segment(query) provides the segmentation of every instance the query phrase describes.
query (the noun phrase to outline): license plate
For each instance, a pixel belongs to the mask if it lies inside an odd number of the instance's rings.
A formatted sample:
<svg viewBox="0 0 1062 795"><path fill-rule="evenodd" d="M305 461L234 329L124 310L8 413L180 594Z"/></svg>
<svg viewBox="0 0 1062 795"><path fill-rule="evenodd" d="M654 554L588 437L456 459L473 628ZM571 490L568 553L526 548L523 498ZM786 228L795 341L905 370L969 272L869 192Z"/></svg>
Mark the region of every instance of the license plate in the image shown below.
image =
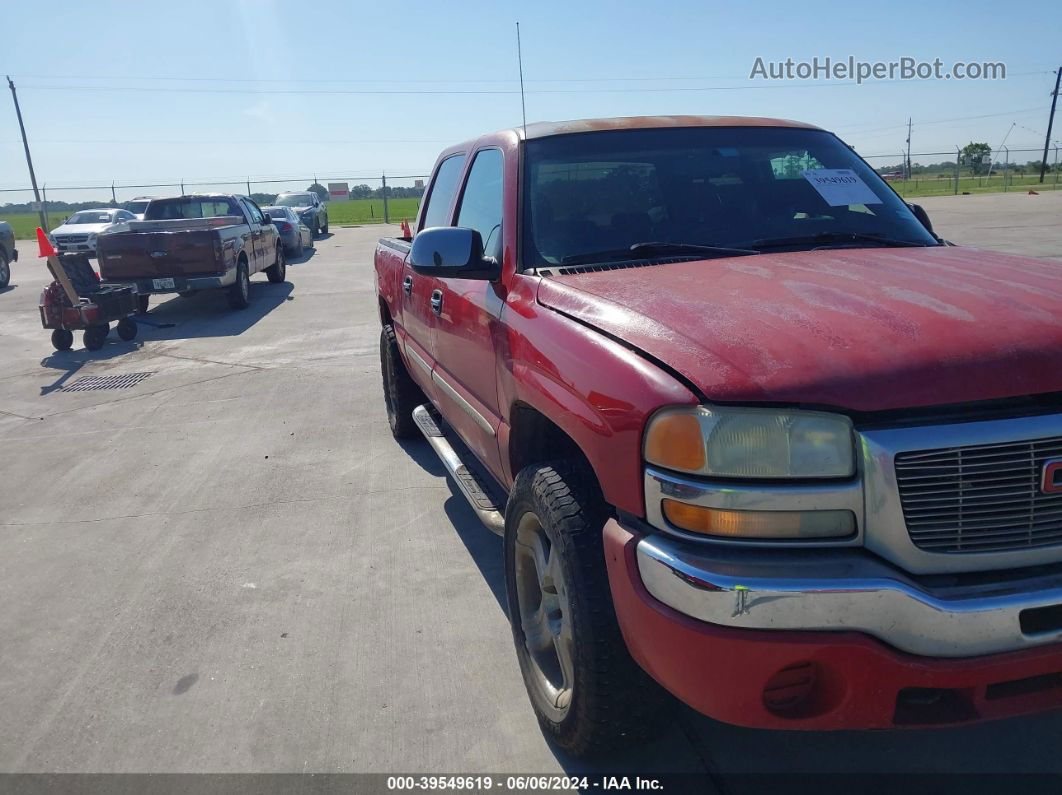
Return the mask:
<svg viewBox="0 0 1062 795"><path fill-rule="evenodd" d="M173 278L163 278L161 279L153 279L153 288L157 290L172 289L176 286Z"/></svg>

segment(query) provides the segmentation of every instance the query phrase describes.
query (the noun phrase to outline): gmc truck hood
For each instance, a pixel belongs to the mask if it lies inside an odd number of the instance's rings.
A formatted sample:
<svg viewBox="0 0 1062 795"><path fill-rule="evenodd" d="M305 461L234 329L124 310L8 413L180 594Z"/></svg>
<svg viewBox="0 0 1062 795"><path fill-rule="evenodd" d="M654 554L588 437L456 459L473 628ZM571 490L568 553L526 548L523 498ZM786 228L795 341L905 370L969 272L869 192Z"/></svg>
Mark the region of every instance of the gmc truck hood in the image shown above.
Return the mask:
<svg viewBox="0 0 1062 795"><path fill-rule="evenodd" d="M577 274L552 273L541 280L537 297L543 305L592 326L661 361L699 387L708 400L724 402L775 402L831 406L856 411L875 411L959 403L1062 391L1062 267L1057 263L960 247L837 249L701 260Z"/></svg>

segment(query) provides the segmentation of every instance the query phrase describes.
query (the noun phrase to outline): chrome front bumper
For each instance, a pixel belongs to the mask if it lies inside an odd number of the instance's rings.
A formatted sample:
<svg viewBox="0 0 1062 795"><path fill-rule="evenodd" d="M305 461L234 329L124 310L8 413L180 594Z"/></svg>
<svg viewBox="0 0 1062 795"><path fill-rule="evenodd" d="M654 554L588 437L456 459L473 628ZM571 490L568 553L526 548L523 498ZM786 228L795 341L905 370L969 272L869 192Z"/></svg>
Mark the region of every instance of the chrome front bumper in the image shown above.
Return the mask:
<svg viewBox="0 0 1062 795"><path fill-rule="evenodd" d="M866 633L897 649L913 654L934 657L967 657L1028 648L1062 640L1062 572L1026 579L996 579L974 585L926 587L860 549L815 550L812 554L774 549L768 553L696 546L655 533L638 542L637 557L641 579L652 596L681 613L712 624L742 629L855 631ZM1057 607L1057 611L1024 612Z"/></svg>

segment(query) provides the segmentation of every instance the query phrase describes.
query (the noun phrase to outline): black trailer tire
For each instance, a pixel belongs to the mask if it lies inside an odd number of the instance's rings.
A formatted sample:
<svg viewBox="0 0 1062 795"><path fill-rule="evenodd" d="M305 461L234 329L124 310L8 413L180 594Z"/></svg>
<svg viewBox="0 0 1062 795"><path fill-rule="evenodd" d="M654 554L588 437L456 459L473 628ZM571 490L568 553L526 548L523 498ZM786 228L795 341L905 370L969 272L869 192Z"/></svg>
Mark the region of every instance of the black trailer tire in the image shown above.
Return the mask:
<svg viewBox="0 0 1062 795"><path fill-rule="evenodd" d="M142 315L148 312L150 301L150 294L138 294L137 299L137 312Z"/></svg>
<svg viewBox="0 0 1062 795"><path fill-rule="evenodd" d="M611 597L603 549L602 528L609 515L591 470L582 462L556 461L528 466L518 474L508 500L505 519L504 562L509 614L521 672L532 706L545 735L574 756L592 755L652 738L672 702L631 657L622 638Z"/></svg>
<svg viewBox="0 0 1062 795"><path fill-rule="evenodd" d="M96 351L102 348L109 333L109 325L105 324L103 325L91 326L84 331L83 340L84 347L90 351Z"/></svg>
<svg viewBox="0 0 1062 795"><path fill-rule="evenodd" d="M119 320L116 327L116 331L119 337L124 341L130 341L136 338L138 331L138 325L134 319L130 317L126 317Z"/></svg>
<svg viewBox="0 0 1062 795"><path fill-rule="evenodd" d="M392 326L386 324L381 331L380 342L380 354L384 396L389 425L393 436L397 439L415 438L420 434L411 414L415 408L427 402L425 395L409 374L400 355L396 336Z"/></svg>
<svg viewBox="0 0 1062 795"><path fill-rule="evenodd" d="M248 268L246 261L242 259L238 262L237 269L236 280L232 285L228 287L227 298L230 308L238 310L246 309L250 302L249 296L250 286Z"/></svg>
<svg viewBox="0 0 1062 795"><path fill-rule="evenodd" d="M9 262L6 253L0 249L0 289L6 288L10 284L11 271Z"/></svg>
<svg viewBox="0 0 1062 795"><path fill-rule="evenodd" d="M287 263L283 245L277 245L274 264L268 267L266 271L267 276L270 283L281 283L285 281Z"/></svg>
<svg viewBox="0 0 1062 795"><path fill-rule="evenodd" d="M51 334L51 342L56 351L66 351L70 350L73 344L73 333L67 329L54 329Z"/></svg>

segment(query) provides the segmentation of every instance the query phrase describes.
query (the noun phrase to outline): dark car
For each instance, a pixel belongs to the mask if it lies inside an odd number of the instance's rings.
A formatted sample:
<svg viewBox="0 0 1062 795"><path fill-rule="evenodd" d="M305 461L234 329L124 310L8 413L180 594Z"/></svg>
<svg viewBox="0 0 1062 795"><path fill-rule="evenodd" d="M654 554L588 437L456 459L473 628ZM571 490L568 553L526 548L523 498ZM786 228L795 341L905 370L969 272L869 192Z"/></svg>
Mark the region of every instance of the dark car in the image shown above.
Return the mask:
<svg viewBox="0 0 1062 795"><path fill-rule="evenodd" d="M312 230L299 219L292 208L281 206L268 206L261 209L269 215L281 238L286 252L295 257L302 256L304 247L314 248L314 240Z"/></svg>
<svg viewBox="0 0 1062 795"><path fill-rule="evenodd" d="M13 231L9 223L0 220L0 288L7 287L10 281L11 270L10 269L10 262L18 260L18 252L15 247L15 243Z"/></svg>
<svg viewBox="0 0 1062 795"><path fill-rule="evenodd" d="M314 235L328 232L328 214L326 206L317 193L309 191L306 192L290 192L278 194L274 202L274 206L289 207L293 209L301 222L311 229Z"/></svg>

